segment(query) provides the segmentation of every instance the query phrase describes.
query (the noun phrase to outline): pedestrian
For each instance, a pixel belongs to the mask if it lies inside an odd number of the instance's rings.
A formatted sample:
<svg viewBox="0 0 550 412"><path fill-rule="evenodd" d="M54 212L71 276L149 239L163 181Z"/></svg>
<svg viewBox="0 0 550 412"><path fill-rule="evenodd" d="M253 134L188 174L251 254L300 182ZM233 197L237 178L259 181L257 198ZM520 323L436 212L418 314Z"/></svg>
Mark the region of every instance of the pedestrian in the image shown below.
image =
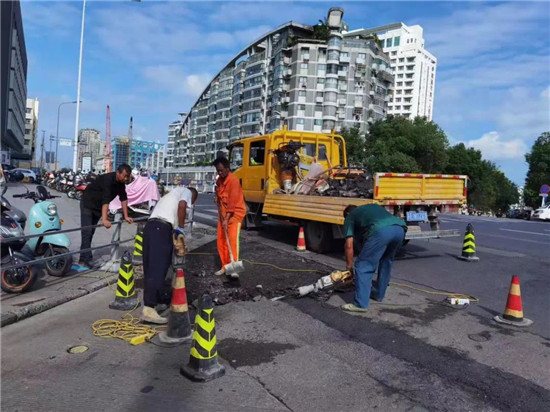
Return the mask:
<svg viewBox="0 0 550 412"><path fill-rule="evenodd" d="M129 181L131 170L130 166L126 164L121 164L115 172L104 174L99 176L88 185L84 191L80 205L81 213L81 227L96 225L100 218L105 228L110 228L111 224L108 218L109 203L118 195L121 202L124 220L129 223L133 223L133 219L128 216L127 196L125 186ZM90 228L81 230L81 251L91 247L92 239L95 232L95 228ZM93 256L91 251L85 251L80 254L79 264L91 268L93 264L92 260Z"/></svg>
<svg viewBox="0 0 550 412"><path fill-rule="evenodd" d="M230 163L225 157L218 157L214 162L218 177L215 190L218 213L217 245L221 263L221 269L214 274L220 276L225 274L225 266L231 262L229 251L225 234L227 231L232 253L235 260L239 261L239 239L242 219L246 216L246 207L243 192L239 182L230 171Z"/></svg>
<svg viewBox="0 0 550 412"><path fill-rule="evenodd" d="M187 209L192 207L198 197L197 189L178 186L162 197L156 205L144 228L143 245L144 291L144 305L141 316L141 320L152 323L161 324L167 323L167 318L160 316L157 311L160 305L169 305L171 297L171 286L170 279L167 279L167 274L172 261L173 241L185 236L184 229Z"/></svg>
<svg viewBox="0 0 550 412"><path fill-rule="evenodd" d="M407 227L405 222L391 214L378 204L370 204L357 207L353 205L347 206L344 212L345 255L347 270L353 271L355 276L355 302L342 305L343 310L353 312L365 312L369 305L369 298L379 301L383 301L391 276L391 270L395 255L403 243ZM354 240L362 243L362 248L354 263ZM378 275L376 281L372 283L373 275L378 266Z"/></svg>

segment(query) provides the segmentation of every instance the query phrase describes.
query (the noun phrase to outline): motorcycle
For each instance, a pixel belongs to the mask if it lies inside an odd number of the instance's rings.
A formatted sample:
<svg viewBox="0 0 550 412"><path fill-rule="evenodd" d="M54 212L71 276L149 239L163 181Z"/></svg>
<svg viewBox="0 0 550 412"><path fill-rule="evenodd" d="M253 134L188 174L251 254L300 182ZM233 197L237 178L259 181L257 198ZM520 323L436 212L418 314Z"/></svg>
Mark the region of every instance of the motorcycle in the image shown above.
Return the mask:
<svg viewBox="0 0 550 412"><path fill-rule="evenodd" d="M59 234L54 233L61 230L62 221L59 217L56 204L48 200L59 196L52 196L43 185L36 186L36 192L29 192L12 196L15 198L24 198L33 200L36 203L31 208L29 212L29 230L31 235L38 234L44 234L44 236L32 238L28 240L27 245L35 256L51 257L69 252L69 248L71 243L66 234ZM48 259L45 263L46 269L51 276L63 276L70 268L72 264L72 256L64 256L58 258Z"/></svg>
<svg viewBox="0 0 550 412"><path fill-rule="evenodd" d="M87 183L85 183L86 177L79 173L80 174L75 175L74 180L74 184L69 190L66 195L70 198L73 198L77 200L81 200L82 198L83 193L87 186Z"/></svg>
<svg viewBox="0 0 550 412"><path fill-rule="evenodd" d="M1 208L1 220L0 231L2 242L0 242L1 264L2 268L1 275L1 289L9 293L20 293L29 290L33 285L36 279L36 275L30 266L21 266L14 268L7 268L5 267L23 263L28 260L21 250L25 244L25 240L18 240L10 241L10 239L24 236L24 232L22 227L10 212L14 212L8 202L4 201L4 197L2 195ZM1 194L4 195L7 188L6 186Z"/></svg>
<svg viewBox="0 0 550 412"><path fill-rule="evenodd" d="M5 212L16 221L17 221L23 230L25 229L27 219L25 213L19 209L13 206L9 201L4 195L8 189L5 185L2 191L1 200L2 204L6 206Z"/></svg>

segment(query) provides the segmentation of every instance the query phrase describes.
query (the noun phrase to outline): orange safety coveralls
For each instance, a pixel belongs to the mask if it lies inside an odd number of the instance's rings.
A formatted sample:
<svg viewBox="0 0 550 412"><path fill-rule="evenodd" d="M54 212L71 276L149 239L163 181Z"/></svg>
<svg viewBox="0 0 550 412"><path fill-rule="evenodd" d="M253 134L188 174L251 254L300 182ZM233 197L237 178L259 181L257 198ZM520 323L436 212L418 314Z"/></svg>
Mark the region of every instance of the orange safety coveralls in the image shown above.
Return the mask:
<svg viewBox="0 0 550 412"><path fill-rule="evenodd" d="M227 176L223 181L219 178L216 183L216 191L219 214L217 243L219 254L223 269L225 265L231 262L230 256L227 243L221 221L229 211L234 213L229 221L228 226L228 232L229 240L235 261L239 261L239 238L242 221L246 215L246 207L243 192L240 183L230 171Z"/></svg>

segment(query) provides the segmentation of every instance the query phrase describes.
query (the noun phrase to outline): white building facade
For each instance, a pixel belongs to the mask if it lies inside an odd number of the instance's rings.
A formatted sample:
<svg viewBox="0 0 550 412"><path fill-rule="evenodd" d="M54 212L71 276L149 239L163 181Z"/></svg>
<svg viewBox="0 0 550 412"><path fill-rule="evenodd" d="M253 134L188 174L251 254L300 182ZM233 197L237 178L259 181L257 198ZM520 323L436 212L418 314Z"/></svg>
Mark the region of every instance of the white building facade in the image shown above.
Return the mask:
<svg viewBox="0 0 550 412"><path fill-rule="evenodd" d="M395 23L373 28L361 29L348 32L343 36L353 36L359 33L376 33L383 46L383 50L390 56L390 62L395 78L395 87L393 97L389 103L388 114L401 115L412 119L418 116L432 120L437 62L436 58L424 48L423 28L418 25L408 26L403 23Z"/></svg>
<svg viewBox="0 0 550 412"><path fill-rule="evenodd" d="M38 124L39 110L39 103L38 99L27 99L26 102L25 125L24 134L24 142L22 154L34 161L35 157L35 153L37 145Z"/></svg>
<svg viewBox="0 0 550 412"><path fill-rule="evenodd" d="M91 159L90 165L92 170L96 164L97 158L104 155L104 149L101 148L105 143L101 141L101 136L99 131L95 129L81 129L79 132L79 136L78 140L79 144L78 149L78 164L79 168L83 168L82 159L85 157L90 157Z"/></svg>

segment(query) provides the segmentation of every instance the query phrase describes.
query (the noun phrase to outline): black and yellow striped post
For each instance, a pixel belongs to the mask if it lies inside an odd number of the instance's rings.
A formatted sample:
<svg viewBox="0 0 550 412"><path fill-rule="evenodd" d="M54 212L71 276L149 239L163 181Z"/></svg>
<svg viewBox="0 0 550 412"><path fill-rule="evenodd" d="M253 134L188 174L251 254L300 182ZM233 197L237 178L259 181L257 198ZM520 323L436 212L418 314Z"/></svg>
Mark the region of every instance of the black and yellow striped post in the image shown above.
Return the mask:
<svg viewBox="0 0 550 412"><path fill-rule="evenodd" d="M117 285L115 299L109 306L110 309L123 310L127 311L135 308L139 306L138 297L136 293L135 287L133 267L130 253L126 250L121 260Z"/></svg>
<svg viewBox="0 0 550 412"><path fill-rule="evenodd" d="M135 265L142 265L143 263L143 235L144 237L143 225L139 224L137 229L135 238L133 256L132 263Z"/></svg>
<svg viewBox="0 0 550 412"><path fill-rule="evenodd" d="M211 298L208 294L204 294L199 300L197 313L195 319L195 327L193 335L189 363L181 368L181 373L188 378L195 381L206 382L225 375L225 367L218 363L217 344L215 328L215 323L213 311L214 306Z"/></svg>
<svg viewBox="0 0 550 412"><path fill-rule="evenodd" d="M467 226L463 243L462 253L461 256L458 256L459 259L467 261L479 261L479 259L476 255L475 237L474 232L474 228L470 222Z"/></svg>

